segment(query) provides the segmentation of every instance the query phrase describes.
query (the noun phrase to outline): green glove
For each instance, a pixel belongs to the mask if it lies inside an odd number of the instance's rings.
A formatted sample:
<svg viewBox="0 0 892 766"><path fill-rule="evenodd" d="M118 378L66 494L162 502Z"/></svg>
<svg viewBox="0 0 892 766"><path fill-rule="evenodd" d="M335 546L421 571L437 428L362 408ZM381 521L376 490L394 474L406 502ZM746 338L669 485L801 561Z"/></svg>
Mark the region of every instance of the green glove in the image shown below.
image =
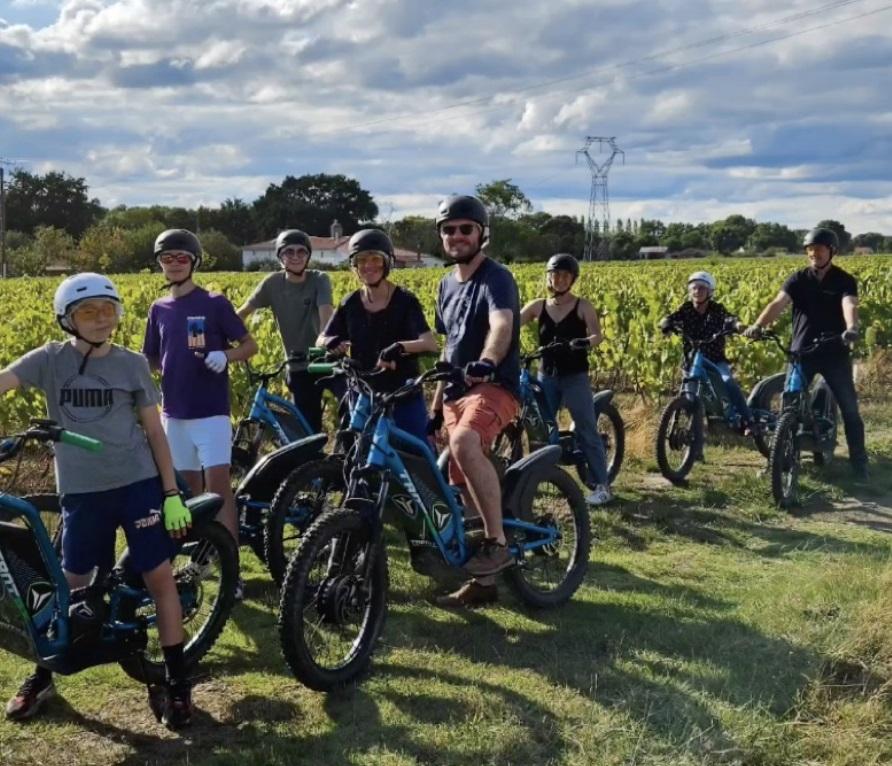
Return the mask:
<svg viewBox="0 0 892 766"><path fill-rule="evenodd" d="M163 504L163 515L165 527L167 531L175 536L186 532L191 525L192 520L190 511L184 503L181 494L165 496Z"/></svg>

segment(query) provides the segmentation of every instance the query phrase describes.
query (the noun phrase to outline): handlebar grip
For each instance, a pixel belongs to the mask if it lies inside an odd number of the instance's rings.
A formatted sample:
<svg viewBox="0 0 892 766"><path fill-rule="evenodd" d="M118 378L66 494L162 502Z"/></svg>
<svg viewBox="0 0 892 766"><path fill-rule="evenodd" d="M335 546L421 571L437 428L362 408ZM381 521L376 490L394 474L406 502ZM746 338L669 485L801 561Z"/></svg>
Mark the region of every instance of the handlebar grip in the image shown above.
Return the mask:
<svg viewBox="0 0 892 766"><path fill-rule="evenodd" d="M332 375L336 366L332 363L315 362L308 365L307 372L314 375Z"/></svg>
<svg viewBox="0 0 892 766"><path fill-rule="evenodd" d="M78 433L66 430L62 430L58 440L64 443L94 452L102 451L104 445L101 441Z"/></svg>
<svg viewBox="0 0 892 766"><path fill-rule="evenodd" d="M319 357L324 356L327 352L327 348L314 346L307 349L307 358Z"/></svg>

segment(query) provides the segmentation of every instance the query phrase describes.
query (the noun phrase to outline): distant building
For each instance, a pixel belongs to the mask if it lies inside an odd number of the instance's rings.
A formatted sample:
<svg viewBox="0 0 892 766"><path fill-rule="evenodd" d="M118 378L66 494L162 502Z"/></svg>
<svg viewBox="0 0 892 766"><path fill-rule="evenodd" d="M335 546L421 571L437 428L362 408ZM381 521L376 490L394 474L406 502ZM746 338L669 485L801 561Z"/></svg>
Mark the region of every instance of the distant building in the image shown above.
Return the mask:
<svg viewBox="0 0 892 766"><path fill-rule="evenodd" d="M856 246L853 251L853 255L871 255L875 252L873 248L868 246Z"/></svg>
<svg viewBox="0 0 892 766"><path fill-rule="evenodd" d="M638 252L638 259L658 259L665 258L668 253L668 247L662 246L646 246L640 248Z"/></svg>
<svg viewBox="0 0 892 766"><path fill-rule="evenodd" d="M342 234L342 227L335 219L332 223L329 237L310 236L312 247L312 262L334 266L342 265L347 262L349 237ZM428 254L395 247L395 268L412 268L443 265L443 261ZM242 265L243 271L251 264L259 261L276 260L275 239L242 246Z"/></svg>

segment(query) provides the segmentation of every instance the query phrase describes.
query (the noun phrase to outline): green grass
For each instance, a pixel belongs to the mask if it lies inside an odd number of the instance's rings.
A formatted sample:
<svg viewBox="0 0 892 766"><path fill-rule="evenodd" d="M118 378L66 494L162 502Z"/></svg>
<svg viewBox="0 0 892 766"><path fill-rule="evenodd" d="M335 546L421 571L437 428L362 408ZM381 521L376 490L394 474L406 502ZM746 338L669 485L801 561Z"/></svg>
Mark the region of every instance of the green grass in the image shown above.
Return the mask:
<svg viewBox="0 0 892 766"><path fill-rule="evenodd" d="M758 765L892 763L892 714L888 701L892 640L890 541L880 529L892 516L892 408L868 408L869 446L876 451L872 487L860 490L848 480L845 463L806 476L807 502L796 516L776 511L768 501L770 491L757 454L738 443L707 447L707 464L696 466L687 487L673 487L654 474L651 457L632 458L617 484L618 503L592 515L596 540L586 581L571 604L552 612L529 612L503 587L499 606L475 612L450 612L431 605L431 582L412 573L395 536L391 552L391 610L371 675L351 691L327 697L300 687L283 666L276 631L276 592L251 554L245 553L249 592L203 669L207 676L196 687L197 716L192 728L180 736L164 731L149 715L142 689L112 665L58 680L59 695L42 718L22 726L0 722L0 764L452 764ZM11 693L29 668L24 661L0 656L0 689Z"/></svg>

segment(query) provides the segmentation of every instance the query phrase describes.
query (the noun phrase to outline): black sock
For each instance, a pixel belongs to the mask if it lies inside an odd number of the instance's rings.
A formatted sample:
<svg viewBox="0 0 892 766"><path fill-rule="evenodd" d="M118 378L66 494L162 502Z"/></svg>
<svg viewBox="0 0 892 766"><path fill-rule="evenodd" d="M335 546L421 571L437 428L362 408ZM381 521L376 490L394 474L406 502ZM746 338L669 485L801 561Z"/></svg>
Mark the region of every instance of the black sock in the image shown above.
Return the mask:
<svg viewBox="0 0 892 766"><path fill-rule="evenodd" d="M181 642L175 645L162 647L166 669L167 680L170 685L174 685L181 684L187 680L185 676L184 657L184 643Z"/></svg>

